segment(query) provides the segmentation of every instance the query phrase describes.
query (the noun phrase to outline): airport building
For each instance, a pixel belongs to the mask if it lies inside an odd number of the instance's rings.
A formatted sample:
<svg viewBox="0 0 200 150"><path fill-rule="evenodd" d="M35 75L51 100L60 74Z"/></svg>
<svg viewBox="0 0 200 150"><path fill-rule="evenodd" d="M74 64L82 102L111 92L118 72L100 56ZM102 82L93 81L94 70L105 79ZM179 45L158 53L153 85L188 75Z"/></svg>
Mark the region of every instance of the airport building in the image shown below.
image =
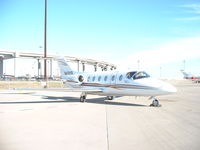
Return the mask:
<svg viewBox="0 0 200 150"><path fill-rule="evenodd" d="M23 76L30 77L36 77L43 78L44 76L44 58L42 53L37 53L10 51L0 51L0 76L25 77ZM64 55L63 55L69 62L70 67L76 71L104 71L116 69L116 65L107 62L94 60L95 59L82 58ZM59 57L57 54L49 54L47 57L47 76L53 78L59 78L60 76L60 72L57 63L56 58Z"/></svg>

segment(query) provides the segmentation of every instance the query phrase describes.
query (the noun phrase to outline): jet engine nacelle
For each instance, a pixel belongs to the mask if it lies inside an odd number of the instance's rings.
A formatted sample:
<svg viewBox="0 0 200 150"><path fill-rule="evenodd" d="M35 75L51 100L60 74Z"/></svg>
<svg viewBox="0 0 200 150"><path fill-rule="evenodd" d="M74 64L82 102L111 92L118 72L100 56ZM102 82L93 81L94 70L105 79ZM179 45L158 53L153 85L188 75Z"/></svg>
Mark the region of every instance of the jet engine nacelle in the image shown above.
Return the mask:
<svg viewBox="0 0 200 150"><path fill-rule="evenodd" d="M75 88L79 88L79 86L83 83L86 78L82 75L80 74L76 74L78 75L74 75L66 76L68 77L64 79L67 79L63 82L66 83L67 83L68 86Z"/></svg>
<svg viewBox="0 0 200 150"><path fill-rule="evenodd" d="M66 78L67 80L73 82L77 84L81 84L80 83L84 82L85 78L83 75L79 74L75 75L71 75Z"/></svg>
<svg viewBox="0 0 200 150"><path fill-rule="evenodd" d="M84 82L85 78L83 75L76 75L75 78L75 82L74 86L77 86L78 87Z"/></svg>
<svg viewBox="0 0 200 150"><path fill-rule="evenodd" d="M84 80L84 79L83 75L79 75L78 77L78 81L82 83Z"/></svg>
<svg viewBox="0 0 200 150"><path fill-rule="evenodd" d="M80 74L78 74L74 76L74 81L77 82L75 83L79 85L80 84L84 82L86 78L85 79L84 75Z"/></svg>

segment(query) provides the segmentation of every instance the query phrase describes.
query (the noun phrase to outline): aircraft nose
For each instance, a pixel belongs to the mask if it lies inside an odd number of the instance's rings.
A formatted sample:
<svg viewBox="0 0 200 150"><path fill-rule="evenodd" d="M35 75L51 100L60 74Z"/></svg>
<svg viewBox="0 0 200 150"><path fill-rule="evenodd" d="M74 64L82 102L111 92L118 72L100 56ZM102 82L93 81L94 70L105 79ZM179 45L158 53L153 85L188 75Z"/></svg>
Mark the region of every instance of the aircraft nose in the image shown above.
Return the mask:
<svg viewBox="0 0 200 150"><path fill-rule="evenodd" d="M168 83L164 83L162 87L162 90L165 92L170 94L178 92L177 91L177 89L172 85Z"/></svg>

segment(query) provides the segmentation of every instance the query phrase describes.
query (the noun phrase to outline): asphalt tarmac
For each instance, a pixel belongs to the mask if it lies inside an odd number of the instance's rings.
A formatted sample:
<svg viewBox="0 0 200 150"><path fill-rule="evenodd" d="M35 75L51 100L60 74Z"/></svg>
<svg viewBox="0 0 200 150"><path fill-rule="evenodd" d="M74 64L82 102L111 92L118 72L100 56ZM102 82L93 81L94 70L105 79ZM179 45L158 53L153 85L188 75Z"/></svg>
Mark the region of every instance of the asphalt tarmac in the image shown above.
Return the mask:
<svg viewBox="0 0 200 150"><path fill-rule="evenodd" d="M30 91L0 90L0 150L85 150L131 150L135 149L140 150L188 150L200 150L200 144L199 140L200 134L200 84L193 83L190 81L174 81L169 81L176 86L178 90L177 94L166 96L161 96L157 97L162 105L162 107L151 107L148 105L152 102L146 97L119 97L111 101L105 100L105 97L95 96L88 95L86 103L80 103L79 100L80 93Z"/></svg>

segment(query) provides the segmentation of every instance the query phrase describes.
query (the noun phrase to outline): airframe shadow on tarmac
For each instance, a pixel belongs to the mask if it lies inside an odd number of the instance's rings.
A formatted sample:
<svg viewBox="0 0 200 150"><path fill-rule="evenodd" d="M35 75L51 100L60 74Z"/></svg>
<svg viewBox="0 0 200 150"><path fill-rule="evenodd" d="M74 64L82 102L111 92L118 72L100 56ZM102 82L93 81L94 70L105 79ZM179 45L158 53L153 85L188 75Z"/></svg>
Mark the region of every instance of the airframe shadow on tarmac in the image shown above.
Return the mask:
<svg viewBox="0 0 200 150"><path fill-rule="evenodd" d="M63 96L64 97L51 96L41 95L42 97L42 99L47 99L45 100L40 100L36 101L38 100L32 101L4 101L2 102L1 100L0 104L32 104L36 103L34 104L41 103L80 103L80 102L79 98L75 97ZM89 97L86 102L86 103L90 103L108 105L125 106L135 106L144 107L148 107L148 105L134 104L126 103L122 102L112 101L105 100L105 97L101 97L99 98L93 98L89 99Z"/></svg>

